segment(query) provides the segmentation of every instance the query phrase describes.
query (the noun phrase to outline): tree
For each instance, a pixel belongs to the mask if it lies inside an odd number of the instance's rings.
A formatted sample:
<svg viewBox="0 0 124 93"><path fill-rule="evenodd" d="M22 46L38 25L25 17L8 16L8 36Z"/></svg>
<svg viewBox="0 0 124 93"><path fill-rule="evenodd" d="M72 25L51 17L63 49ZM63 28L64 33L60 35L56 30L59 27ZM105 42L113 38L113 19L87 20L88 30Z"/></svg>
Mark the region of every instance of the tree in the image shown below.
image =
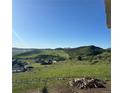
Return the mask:
<svg viewBox="0 0 124 93"><path fill-rule="evenodd" d="M80 61L82 60L82 57L80 56L79 55L77 59Z"/></svg>

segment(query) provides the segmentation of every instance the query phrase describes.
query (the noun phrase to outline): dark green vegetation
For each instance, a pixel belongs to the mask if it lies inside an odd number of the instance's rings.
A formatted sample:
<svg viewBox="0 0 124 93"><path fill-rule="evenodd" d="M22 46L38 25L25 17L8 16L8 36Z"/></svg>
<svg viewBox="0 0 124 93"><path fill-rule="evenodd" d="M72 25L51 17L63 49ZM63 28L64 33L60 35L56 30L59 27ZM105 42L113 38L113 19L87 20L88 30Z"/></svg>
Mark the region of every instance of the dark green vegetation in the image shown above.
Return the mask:
<svg viewBox="0 0 124 93"><path fill-rule="evenodd" d="M33 49L27 52L24 52L17 55L14 55L13 58L20 59L18 58L25 59L20 61L28 63L28 65L33 67L34 68L30 71L23 72L17 73L13 73L13 93L26 93L23 91L27 91L33 89L38 89L42 91L46 91L46 92L52 91L56 88L61 88L66 86L69 84L67 84L70 78L76 78L86 76L94 77L99 78L105 80L110 80L111 76L111 67L110 63L111 59L111 49L104 49L94 46L83 46L85 47L71 48L66 48L48 49ZM36 58L44 59L42 60L47 60L52 59L57 60L57 63L49 65L41 65L34 60L34 59L38 59ZM46 88L47 88L49 90L47 91ZM56 92L51 92L54 93Z"/></svg>

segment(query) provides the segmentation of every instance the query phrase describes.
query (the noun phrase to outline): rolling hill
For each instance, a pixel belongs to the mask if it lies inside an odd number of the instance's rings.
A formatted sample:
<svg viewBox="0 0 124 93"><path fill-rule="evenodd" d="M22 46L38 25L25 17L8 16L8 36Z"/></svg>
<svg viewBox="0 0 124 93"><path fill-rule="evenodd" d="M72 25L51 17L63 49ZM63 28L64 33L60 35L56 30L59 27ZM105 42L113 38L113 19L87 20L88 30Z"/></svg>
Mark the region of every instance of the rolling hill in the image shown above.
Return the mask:
<svg viewBox="0 0 124 93"><path fill-rule="evenodd" d="M92 45L88 46L83 46L75 48L64 48L48 49L18 49L13 48L13 57L18 58L41 58L46 60L47 59L52 59L52 58L59 61L60 59L60 61L63 60L73 59L86 60L98 60L96 61L101 60L107 60L109 61L111 57L111 49L109 48L110 49L105 49Z"/></svg>
<svg viewBox="0 0 124 93"><path fill-rule="evenodd" d="M12 48L12 56L13 56L26 52L32 51L32 49L28 49L18 48Z"/></svg>

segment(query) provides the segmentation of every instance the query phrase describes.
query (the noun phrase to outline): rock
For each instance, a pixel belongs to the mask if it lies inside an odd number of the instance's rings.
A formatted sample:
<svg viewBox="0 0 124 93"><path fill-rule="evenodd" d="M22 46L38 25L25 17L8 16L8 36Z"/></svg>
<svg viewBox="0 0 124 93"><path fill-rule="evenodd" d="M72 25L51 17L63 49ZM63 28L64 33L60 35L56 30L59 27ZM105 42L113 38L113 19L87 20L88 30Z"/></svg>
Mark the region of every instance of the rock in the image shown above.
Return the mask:
<svg viewBox="0 0 124 93"><path fill-rule="evenodd" d="M76 78L70 81L69 80L69 85L75 87L79 88L80 89L94 88L105 88L104 84L106 83L101 80L87 77L84 78Z"/></svg>

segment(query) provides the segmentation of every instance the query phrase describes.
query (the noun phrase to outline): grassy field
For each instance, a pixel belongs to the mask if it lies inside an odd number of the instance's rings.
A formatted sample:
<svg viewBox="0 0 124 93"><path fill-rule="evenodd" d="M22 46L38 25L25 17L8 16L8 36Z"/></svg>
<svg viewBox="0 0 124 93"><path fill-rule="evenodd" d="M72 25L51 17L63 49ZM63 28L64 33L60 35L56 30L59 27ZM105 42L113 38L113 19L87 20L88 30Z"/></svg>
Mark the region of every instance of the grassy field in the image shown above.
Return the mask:
<svg viewBox="0 0 124 93"><path fill-rule="evenodd" d="M88 63L90 62L76 61L62 61L64 62L59 62L55 64L49 65L39 65L41 64L31 62L31 65L35 68L32 71L19 73L13 73L13 93L22 93L27 90L32 89L41 88L46 85L45 84L47 79L47 86L50 87L56 86L61 83L64 82L66 82L62 84L66 84L68 80L68 79L76 77L76 78L79 77L87 76L99 78L105 80L110 80L111 78L111 68L110 64L107 64L100 62L97 64L92 65ZM62 79L60 78L66 78L63 80L59 81L56 79Z"/></svg>

